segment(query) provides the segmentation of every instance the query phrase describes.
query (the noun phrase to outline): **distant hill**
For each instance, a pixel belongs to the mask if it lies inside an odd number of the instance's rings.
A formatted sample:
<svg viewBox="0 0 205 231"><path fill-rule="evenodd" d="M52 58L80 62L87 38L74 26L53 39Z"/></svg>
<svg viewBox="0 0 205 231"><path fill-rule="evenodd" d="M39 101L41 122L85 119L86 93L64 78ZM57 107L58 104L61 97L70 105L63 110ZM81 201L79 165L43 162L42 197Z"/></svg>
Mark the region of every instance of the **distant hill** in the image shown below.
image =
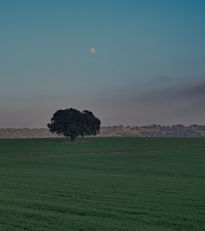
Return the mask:
<svg viewBox="0 0 205 231"><path fill-rule="evenodd" d="M166 126L158 125L140 126L142 127L136 126L132 127L128 126L122 126L102 127L101 130L100 134L98 136L106 137L107 136L118 136L124 137L122 136L144 137L205 137L205 126L195 125L185 126L178 124L180 125ZM37 138L56 137L60 137L56 135L51 133L50 133L48 129L44 128L38 129L31 129L27 128L19 129L13 129L9 128L7 129L0 129L0 138Z"/></svg>
<svg viewBox="0 0 205 231"><path fill-rule="evenodd" d="M40 138L55 137L59 137L55 135L51 134L48 129L44 128L36 129L37 128L31 129L27 128L19 129L15 129L10 128L6 129L0 129L0 138Z"/></svg>

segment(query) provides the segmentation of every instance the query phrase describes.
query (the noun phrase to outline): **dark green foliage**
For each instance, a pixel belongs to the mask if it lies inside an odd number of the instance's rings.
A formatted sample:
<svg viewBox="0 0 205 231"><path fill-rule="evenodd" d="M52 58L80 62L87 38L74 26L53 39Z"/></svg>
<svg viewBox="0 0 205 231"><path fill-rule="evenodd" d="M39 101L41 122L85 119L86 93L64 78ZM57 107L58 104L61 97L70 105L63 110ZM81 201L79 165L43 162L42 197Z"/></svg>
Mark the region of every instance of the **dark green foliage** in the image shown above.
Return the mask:
<svg viewBox="0 0 205 231"><path fill-rule="evenodd" d="M47 125L51 132L53 133L62 134L66 137L70 137L73 142L77 136L81 136L81 137L85 136L96 135L99 133L100 129L100 120L94 116L92 112L86 110L82 112L79 111L75 109L69 108L71 109L59 110L54 113L53 117L51 119L51 123Z"/></svg>
<svg viewBox="0 0 205 231"><path fill-rule="evenodd" d="M15 139L5 140L0 140L0 231L114 231L205 231L205 222L204 218L205 210L205 139L198 138L96 138L81 138L75 143L67 142L66 138L50 139L31 139L19 140Z"/></svg>

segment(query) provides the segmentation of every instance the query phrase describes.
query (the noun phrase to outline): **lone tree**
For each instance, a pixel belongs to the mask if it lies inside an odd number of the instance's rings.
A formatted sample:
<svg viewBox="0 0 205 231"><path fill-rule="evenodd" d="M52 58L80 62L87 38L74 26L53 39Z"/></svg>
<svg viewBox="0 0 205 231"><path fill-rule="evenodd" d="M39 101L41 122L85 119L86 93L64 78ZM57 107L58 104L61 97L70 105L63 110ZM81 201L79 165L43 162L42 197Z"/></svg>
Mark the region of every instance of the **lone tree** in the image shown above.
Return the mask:
<svg viewBox="0 0 205 231"><path fill-rule="evenodd" d="M92 112L86 110L82 112L72 108L69 109L61 110L56 111L51 119L51 123L47 125L50 131L50 132L63 135L66 137L70 137L72 142L73 141L75 140L77 136L81 136L82 137L86 135L90 136L91 135L96 135L99 133L100 129L100 120L94 116Z"/></svg>

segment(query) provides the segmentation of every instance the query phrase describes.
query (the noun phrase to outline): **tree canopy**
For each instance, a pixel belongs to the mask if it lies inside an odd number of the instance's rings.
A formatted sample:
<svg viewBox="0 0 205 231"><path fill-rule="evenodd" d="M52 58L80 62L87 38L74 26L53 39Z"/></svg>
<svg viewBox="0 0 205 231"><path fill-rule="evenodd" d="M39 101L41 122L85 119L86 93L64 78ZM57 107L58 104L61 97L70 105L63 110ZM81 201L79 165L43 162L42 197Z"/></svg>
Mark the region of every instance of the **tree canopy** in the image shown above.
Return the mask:
<svg viewBox="0 0 205 231"><path fill-rule="evenodd" d="M85 110L82 112L72 108L69 109L61 110L56 111L53 115L51 119L51 123L47 125L50 131L50 132L63 135L66 137L70 137L73 142L78 136L84 137L83 136L97 135L99 133L100 129L100 125L101 121L97 118L95 117L93 113L87 110Z"/></svg>

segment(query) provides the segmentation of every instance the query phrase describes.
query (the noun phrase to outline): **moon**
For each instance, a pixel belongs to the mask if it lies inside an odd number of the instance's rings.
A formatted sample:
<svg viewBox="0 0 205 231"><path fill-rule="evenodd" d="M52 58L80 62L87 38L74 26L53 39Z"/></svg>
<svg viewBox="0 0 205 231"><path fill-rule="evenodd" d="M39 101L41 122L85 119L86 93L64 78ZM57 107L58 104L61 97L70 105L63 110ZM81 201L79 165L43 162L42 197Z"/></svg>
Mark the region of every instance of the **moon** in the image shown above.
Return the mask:
<svg viewBox="0 0 205 231"><path fill-rule="evenodd" d="M89 52L92 54L95 54L96 51L95 48L89 48Z"/></svg>

